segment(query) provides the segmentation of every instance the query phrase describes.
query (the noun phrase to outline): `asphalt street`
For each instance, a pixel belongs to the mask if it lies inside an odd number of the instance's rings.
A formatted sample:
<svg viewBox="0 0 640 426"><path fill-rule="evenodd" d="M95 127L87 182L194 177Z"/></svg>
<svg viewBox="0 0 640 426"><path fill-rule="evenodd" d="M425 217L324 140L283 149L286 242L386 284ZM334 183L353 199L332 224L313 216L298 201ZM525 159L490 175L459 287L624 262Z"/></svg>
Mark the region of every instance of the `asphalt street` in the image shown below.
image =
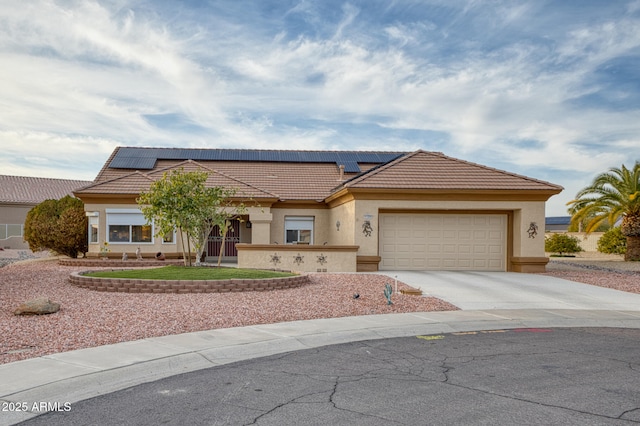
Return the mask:
<svg viewBox="0 0 640 426"><path fill-rule="evenodd" d="M289 425L531 425L623 425L640 423L640 328L521 328L455 332L343 343L247 360L170 377L74 403L69 411L50 412L22 423L26 425Z"/></svg>

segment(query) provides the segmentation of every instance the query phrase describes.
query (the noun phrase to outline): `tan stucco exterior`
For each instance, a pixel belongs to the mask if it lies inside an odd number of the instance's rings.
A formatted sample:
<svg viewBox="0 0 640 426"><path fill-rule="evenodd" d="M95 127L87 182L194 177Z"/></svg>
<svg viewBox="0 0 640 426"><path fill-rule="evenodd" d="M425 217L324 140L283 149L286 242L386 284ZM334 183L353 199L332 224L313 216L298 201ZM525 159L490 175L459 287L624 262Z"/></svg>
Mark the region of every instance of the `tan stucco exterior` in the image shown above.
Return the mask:
<svg viewBox="0 0 640 426"><path fill-rule="evenodd" d="M544 250L545 201L563 189L556 185L447 157L440 153L420 151L406 153L345 179L339 165L304 165L282 161L278 170L273 164L242 162L217 175L216 166L229 167L228 163L206 162L206 169L222 182L241 186L246 191L253 191L255 204L249 208L245 218L247 226L241 226L237 260L240 267L288 269L306 271L348 272L377 270L381 259L380 246L380 215L400 214L477 215L500 215L500 255L504 250L505 258L499 267L509 271L530 272L544 271L547 260ZM107 166L103 171L110 179L100 180L76 194L85 202L87 212L95 212L99 218L99 241L89 246L90 255L97 256L106 237L106 209L137 209L135 190L160 177L160 169L155 168L148 172L111 170ZM146 253L162 252L177 255L182 252L180 241L164 245L161 239L156 238L150 243L110 244L111 252L134 251L138 245ZM285 230L287 217L303 226L309 218L313 218L313 232L311 241L307 243L306 228L291 229L291 238L300 238L297 245L288 245ZM190 160L182 163L176 161L175 167L187 166L197 168L199 163ZM309 258L328 260L319 267ZM323 189L321 193L313 192L320 183ZM265 176L255 171L263 169ZM115 193L122 188L124 194ZM387 241L385 247L394 246Z"/></svg>
<svg viewBox="0 0 640 426"><path fill-rule="evenodd" d="M251 223L251 229L241 225L241 242L261 246L260 251L255 247L251 250L244 249L239 252L238 261L239 266L256 267L273 267L270 260L274 250L282 249L285 237L284 222L289 216L314 218L313 247L323 247L348 246L357 248L354 253L341 257L339 268L345 271L357 270L357 257L369 265L360 269L374 269L379 255L378 241L380 212L395 212L428 213L432 212L503 213L509 217L507 270L527 272L543 270L547 261L544 250L544 232L530 237L528 231L531 224L543 227L545 215L545 201L525 201L513 200L481 201L419 199L399 200L395 199L364 199L352 198L332 206L312 205L310 209L297 205L291 208L286 205L267 207L250 207L248 213L248 219ZM178 237L173 243L163 243L161 238L154 238L153 243L108 243L112 254L125 252L132 254L138 246L148 255L160 251L169 255L178 255L182 253L182 248ZM112 209L138 209L137 204L100 204L93 203L84 205L87 212L97 212L99 219L99 242L88 245L90 256L97 256L106 238L106 211ZM363 231L363 223L368 220L372 229L370 235ZM337 265L330 265L327 269L336 270ZM280 269L285 269L287 262L283 262ZM314 251L312 256L321 255ZM340 226L335 225L339 220Z"/></svg>

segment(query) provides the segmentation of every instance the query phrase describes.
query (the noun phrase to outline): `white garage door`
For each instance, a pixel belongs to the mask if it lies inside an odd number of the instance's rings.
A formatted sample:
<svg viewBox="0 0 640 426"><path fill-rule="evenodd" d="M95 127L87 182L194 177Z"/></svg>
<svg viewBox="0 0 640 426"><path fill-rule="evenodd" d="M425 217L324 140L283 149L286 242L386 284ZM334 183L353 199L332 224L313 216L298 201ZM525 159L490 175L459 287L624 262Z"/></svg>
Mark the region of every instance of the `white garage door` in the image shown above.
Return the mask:
<svg viewBox="0 0 640 426"><path fill-rule="evenodd" d="M506 271L506 240L507 216L498 214L380 214L380 270L457 270Z"/></svg>

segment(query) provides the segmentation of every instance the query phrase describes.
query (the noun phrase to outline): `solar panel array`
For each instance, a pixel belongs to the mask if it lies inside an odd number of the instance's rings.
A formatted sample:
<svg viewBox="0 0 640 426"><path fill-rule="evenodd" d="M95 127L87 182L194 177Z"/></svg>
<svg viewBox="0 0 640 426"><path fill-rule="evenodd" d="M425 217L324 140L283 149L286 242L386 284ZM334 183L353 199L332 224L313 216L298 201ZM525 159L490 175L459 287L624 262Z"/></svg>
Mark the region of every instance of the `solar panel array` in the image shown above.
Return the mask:
<svg viewBox="0 0 640 426"><path fill-rule="evenodd" d="M157 160L175 160L182 161L190 159L196 161L230 161L304 163L333 163L345 166L345 173L360 173L359 163L380 164L388 162L407 153L405 152L365 151L312 151L266 150L216 149L149 148L122 147L118 151L109 165L110 168L123 169L149 170L154 168Z"/></svg>

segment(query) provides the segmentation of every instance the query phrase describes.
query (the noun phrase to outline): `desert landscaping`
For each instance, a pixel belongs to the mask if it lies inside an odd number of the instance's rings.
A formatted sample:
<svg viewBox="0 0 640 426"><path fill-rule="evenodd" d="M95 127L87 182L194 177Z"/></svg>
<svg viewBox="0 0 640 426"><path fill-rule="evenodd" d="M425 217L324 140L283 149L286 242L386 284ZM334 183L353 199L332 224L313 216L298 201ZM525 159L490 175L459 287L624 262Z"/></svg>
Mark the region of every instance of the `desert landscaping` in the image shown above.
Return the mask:
<svg viewBox="0 0 640 426"><path fill-rule="evenodd" d="M47 259L45 254L34 255L27 251L6 251L0 252L5 266L0 267L0 328L3 338L0 344L0 363L7 363L54 353L152 337L211 329L234 327L268 323L336 317L393 313L456 310L455 306L436 298L399 294L392 295L393 305L388 305L383 293L385 284L394 281L384 276L373 274L311 274L309 284L300 288L261 292L193 294L137 294L98 292L72 286L68 281L69 274L84 268L60 266L56 259ZM640 294L640 263L605 260L565 259L550 262L546 274L566 279ZM59 312L47 315L18 316L13 313L22 302L44 296L61 305ZM399 289L408 287L399 282Z"/></svg>

